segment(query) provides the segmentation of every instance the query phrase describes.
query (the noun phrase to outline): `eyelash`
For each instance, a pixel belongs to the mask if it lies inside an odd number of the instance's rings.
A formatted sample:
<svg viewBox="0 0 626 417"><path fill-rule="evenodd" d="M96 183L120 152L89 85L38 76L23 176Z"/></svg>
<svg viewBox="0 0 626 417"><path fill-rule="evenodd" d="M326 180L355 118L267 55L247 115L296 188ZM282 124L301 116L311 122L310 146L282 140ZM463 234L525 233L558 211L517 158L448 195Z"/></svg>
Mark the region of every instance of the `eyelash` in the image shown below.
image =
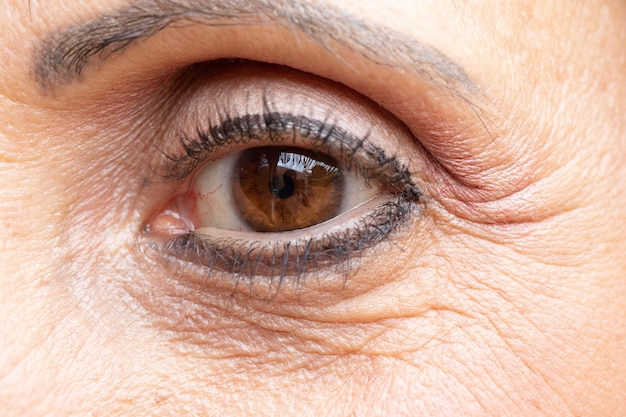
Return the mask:
<svg viewBox="0 0 626 417"><path fill-rule="evenodd" d="M253 278L259 276L269 277L266 296L274 296L287 278L294 278L294 285L300 285L311 272L334 268L334 272L343 275L345 280L363 251L389 239L397 230L409 220L422 199L422 193L413 182L407 167L370 142L369 134L358 138L331 122L311 119L306 116L272 111L264 99L264 113L233 117L224 115L217 124L208 123L209 129L197 128L194 136L180 135L180 144L184 152L178 156L165 154L169 164L165 178L179 181L185 179L201 165L212 158L218 150L237 144L243 145L258 142L260 147L270 144L282 145L290 141L296 146L296 137L305 139L313 150L325 153L338 159L346 170L351 171L367 183L376 181L395 198L379 205L349 227L305 239L261 241L211 237L190 231L160 244L158 250L169 257L201 267L209 279L216 269L231 274L236 280L235 288L245 279L252 285Z"/></svg>

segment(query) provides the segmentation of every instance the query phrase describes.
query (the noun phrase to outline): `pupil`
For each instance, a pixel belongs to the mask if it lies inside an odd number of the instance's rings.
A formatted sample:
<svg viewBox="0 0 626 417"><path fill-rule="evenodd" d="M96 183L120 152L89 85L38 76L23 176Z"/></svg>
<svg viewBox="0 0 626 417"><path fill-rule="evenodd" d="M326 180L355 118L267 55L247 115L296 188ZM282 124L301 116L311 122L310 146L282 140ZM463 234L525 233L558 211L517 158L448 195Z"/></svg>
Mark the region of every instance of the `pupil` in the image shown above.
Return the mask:
<svg viewBox="0 0 626 417"><path fill-rule="evenodd" d="M282 175L278 175L273 178L270 182L270 190L273 194L275 196L280 199L286 199L290 197L294 194L295 190L295 184L292 178L287 174L292 171L288 171Z"/></svg>
<svg viewBox="0 0 626 417"><path fill-rule="evenodd" d="M329 156L304 149L288 147L258 147L244 151L234 166L231 194L240 218L244 222L255 232L274 233L303 229L325 222L340 214L345 194L345 176L338 161Z"/></svg>

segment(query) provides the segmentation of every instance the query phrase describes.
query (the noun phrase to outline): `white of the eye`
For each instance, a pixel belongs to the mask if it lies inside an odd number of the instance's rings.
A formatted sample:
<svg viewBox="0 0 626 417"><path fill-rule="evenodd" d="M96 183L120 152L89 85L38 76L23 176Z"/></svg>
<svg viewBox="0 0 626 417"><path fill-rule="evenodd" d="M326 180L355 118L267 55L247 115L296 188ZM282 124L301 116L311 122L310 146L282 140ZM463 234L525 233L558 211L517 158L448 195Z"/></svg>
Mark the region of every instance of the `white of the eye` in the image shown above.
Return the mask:
<svg viewBox="0 0 626 417"><path fill-rule="evenodd" d="M189 194L194 200L194 217L199 224L195 225L196 229L207 227L236 231L253 232L253 230L240 219L231 190L231 182L235 180L234 175L235 165L239 159L241 153L236 153L209 163L203 167L195 179ZM338 216L374 198L380 194L380 189L373 182L369 184L356 173L344 171L345 187Z"/></svg>
<svg viewBox="0 0 626 417"><path fill-rule="evenodd" d="M196 228L207 226L225 229L245 231L249 229L238 217L231 191L231 183L234 179L233 175L235 166L240 154L236 153L211 162L203 167L195 179L190 194L195 199L194 206L194 217L199 223Z"/></svg>

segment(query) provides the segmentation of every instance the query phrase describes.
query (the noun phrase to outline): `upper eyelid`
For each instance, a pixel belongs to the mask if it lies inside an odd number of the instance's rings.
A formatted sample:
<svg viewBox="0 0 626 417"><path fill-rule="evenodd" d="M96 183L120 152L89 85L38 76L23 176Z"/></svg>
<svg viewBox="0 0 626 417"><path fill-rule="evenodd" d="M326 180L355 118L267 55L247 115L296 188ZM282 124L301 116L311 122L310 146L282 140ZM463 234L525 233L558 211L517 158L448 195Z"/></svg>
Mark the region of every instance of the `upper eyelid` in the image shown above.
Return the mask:
<svg viewBox="0 0 626 417"><path fill-rule="evenodd" d="M307 45L317 42L328 59L321 67L307 58L306 48L301 48L298 42L285 42L286 37L272 38L274 32L298 38L300 32L307 34L305 29L290 32L284 22L296 8L289 4L288 11L273 10L273 5L262 0L253 0L252 4L260 7L246 12L252 18L246 21L228 20L230 28L242 26L243 35L234 37L243 43L234 46L243 56L229 56L227 45L213 56L211 43L201 42L204 47L196 46L198 36L185 36L181 27L169 29L152 42L138 42L133 48L136 53L116 60L111 73L105 70L106 65L95 66L104 71L104 83L90 82L88 77L79 78L86 88L70 89L66 99L75 99L74 94L90 93L81 101L111 95L110 84L117 82L118 101L128 100L127 91L144 93L148 90L155 90L171 77L202 61L224 58L261 59L272 51L281 50L271 61L342 83L374 101L400 119L449 172L452 181L466 177L465 172L471 170L481 172L499 165L497 158L466 158L460 168L454 165L460 153L459 139L471 138L465 146L467 154L472 155L484 144L492 143L508 134L499 123L501 116L493 97L488 97L481 87L473 82L462 67L434 48L420 43L418 39L343 12L321 9L321 13L331 13L326 21L313 18L307 22L318 29L325 28L323 38L306 37ZM129 33L128 17L140 18L135 8L123 8L98 17L94 20L50 33L36 44L33 73L41 84L43 94L57 93L56 89L67 87L69 81L76 78L80 71L72 73L67 64L78 63L83 57L85 65L94 55L105 57L120 44L118 40ZM253 22L266 26L269 20L261 18L269 9L271 16L284 20L275 22L286 31L267 31L270 35L254 38L255 49L245 49L245 23ZM192 30L218 23L201 13L202 19L192 22ZM113 28L116 36L100 38L101 44L84 39L93 35L110 33ZM181 48L198 52L186 61L175 53ZM149 30L145 33L138 29L138 37L129 40L146 39L156 34ZM231 0L217 0L216 7L224 6ZM152 10L139 0L142 12ZM481 176L473 175L472 180L481 185ZM466 181L460 185L474 187L474 182ZM358 34L361 29L363 36L345 36L346 33ZM324 48L328 42L333 42L333 49ZM306 18L310 6L305 0ZM189 17L182 12L180 22ZM350 32L356 22L357 32ZM135 66L128 72L129 62ZM355 73L354 67L365 69ZM366 43L352 44L363 39ZM368 76L376 71L377 77ZM158 47L167 44L167 48Z"/></svg>
<svg viewBox="0 0 626 417"><path fill-rule="evenodd" d="M232 13L220 15L221 21L207 9L193 15L199 18L189 22L189 9L178 10L175 6L153 11L154 0L139 0L129 7L123 7L89 21L49 33L34 45L33 72L45 94L55 93L77 78L83 65L97 57L105 58L118 47L133 45L134 54L122 54L108 73L105 65L95 65L105 75L92 83L86 75L78 80L86 85L79 89L69 89L66 99L75 101L74 94L82 94L82 102L111 95L111 83L117 83L118 101L128 100L128 91L144 93L148 90L155 90L172 75L202 61L224 58L262 60L269 54L273 63L284 65L342 83L378 103L404 123L441 165L451 181L466 188L468 193L485 186L485 171L497 171L509 156L484 158L476 153L510 134L502 116L509 114L480 85L476 84L460 65L434 48L419 42L419 35L412 37L330 6L309 4L309 0L275 4L264 0L252 0L248 11L233 17L230 0L218 0L208 9ZM211 46L210 42L196 42L204 27L224 24L226 15L229 29L242 27L236 45ZM140 20L145 13L162 20L164 12L179 11L177 19L159 27L140 28L129 25L129 20ZM252 47L246 48L246 24L254 23L257 30ZM308 47L315 48L314 43L318 46L317 53L326 53L321 65L318 55L315 63L309 58ZM292 18L310 25L307 29L289 23ZM293 36L296 40L305 33L306 48L288 37ZM186 60L178 55L181 48L192 53ZM231 46L243 56L230 56L228 50ZM156 0L158 4L175 5L172 0ZM258 28L273 24L275 29L264 32ZM493 183L504 176L488 176L488 182ZM144 40L155 35L154 42L134 42L139 39ZM182 0L202 7L203 1ZM307 35L307 30L314 30L318 37ZM156 35L157 29L167 28L162 34ZM458 163L461 154L470 156ZM465 199L465 193L453 198ZM173 23L190 22L187 26Z"/></svg>

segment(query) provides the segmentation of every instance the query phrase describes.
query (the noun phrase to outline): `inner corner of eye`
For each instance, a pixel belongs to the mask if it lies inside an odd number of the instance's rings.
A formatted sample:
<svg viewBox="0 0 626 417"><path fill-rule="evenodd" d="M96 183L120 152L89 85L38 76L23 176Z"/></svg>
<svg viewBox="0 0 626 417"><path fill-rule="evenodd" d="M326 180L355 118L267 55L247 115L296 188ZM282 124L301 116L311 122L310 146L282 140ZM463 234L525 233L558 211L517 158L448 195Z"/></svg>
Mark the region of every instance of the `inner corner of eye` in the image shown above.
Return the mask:
<svg viewBox="0 0 626 417"><path fill-rule="evenodd" d="M191 231L196 228L192 219L192 210L189 204L191 200L190 196L182 195L177 195L171 199L161 208L149 218L144 227L144 231L150 234L159 235L177 235Z"/></svg>

